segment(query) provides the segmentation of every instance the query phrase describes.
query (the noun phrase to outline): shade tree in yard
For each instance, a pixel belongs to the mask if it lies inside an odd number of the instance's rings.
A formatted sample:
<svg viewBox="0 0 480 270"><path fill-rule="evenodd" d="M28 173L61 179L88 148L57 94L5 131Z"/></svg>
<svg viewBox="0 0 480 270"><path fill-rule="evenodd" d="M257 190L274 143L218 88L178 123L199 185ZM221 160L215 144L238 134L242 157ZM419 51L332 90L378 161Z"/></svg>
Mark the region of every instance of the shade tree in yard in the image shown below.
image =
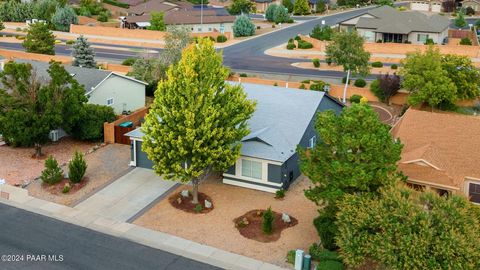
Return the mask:
<svg viewBox="0 0 480 270"><path fill-rule="evenodd" d="M480 71L473 65L472 61L469 57L458 55L451 54L443 55L441 61L442 65L442 69L447 72L447 75L450 79L455 85L457 90L456 95L458 99L470 100L478 98L480 95Z"/></svg>
<svg viewBox="0 0 480 270"><path fill-rule="evenodd" d="M334 34L331 43L328 44L326 48L326 56L327 60L343 67L343 70L347 72L347 75L344 89L343 100L344 104L346 102L347 88L350 78L350 73L366 76L369 72L369 67L368 62L370 58L370 53L365 51L363 47L364 39L356 31L346 32L341 31Z"/></svg>
<svg viewBox="0 0 480 270"><path fill-rule="evenodd" d="M334 249L333 237L336 233L334 221L338 208L337 204L346 194L367 193L376 193L380 187L391 185L399 177L396 171L402 147L400 141L394 141L389 131L390 127L380 122L376 113L369 105L359 103L346 108L338 116L332 111L321 112L316 118L315 128L322 141L311 149L298 149L301 171L312 181L312 186L305 191L305 196L322 208L319 210L320 216L314 221L325 248Z"/></svg>
<svg viewBox="0 0 480 270"><path fill-rule="evenodd" d="M225 82L229 74L229 70L222 65L222 57L215 49L212 41L205 39L200 39L197 44L190 45L183 52L179 63L170 67L167 72L167 79L160 81L153 104L142 127L144 134L142 148L153 163L153 168L157 174L171 180L177 180L184 183L191 182L193 186L193 203L198 204L198 188L201 181L215 171L224 171L236 161L240 154L240 140L249 133L247 126L247 121L254 112L255 102L246 99L246 95L240 85L232 85Z"/></svg>
<svg viewBox="0 0 480 270"><path fill-rule="evenodd" d="M164 20L164 13L162 12L152 12L151 15L150 25L148 28L148 30L161 31L166 31L166 26Z"/></svg>
<svg viewBox="0 0 480 270"><path fill-rule="evenodd" d="M294 2L293 13L296 15L305 15L310 14L310 9L308 4L308 0L297 0Z"/></svg>
<svg viewBox="0 0 480 270"><path fill-rule="evenodd" d="M47 24L42 22L37 22L29 26L28 32L22 45L27 52L43 54L51 55L55 55L55 38L53 34L49 29Z"/></svg>
<svg viewBox="0 0 480 270"><path fill-rule="evenodd" d="M371 83L370 89L375 95L379 100L387 104L390 104L390 98L397 94L400 89L401 85L401 81L399 76L395 74L390 74L386 73L388 74L383 74L378 76L376 80Z"/></svg>
<svg viewBox="0 0 480 270"><path fill-rule="evenodd" d="M413 270L434 269L480 269L480 241L476 241L480 227L480 215L478 207L470 203L466 198L454 195L446 196L440 196L432 192L421 193L410 188L394 186L382 189L379 195L346 195L339 205L340 210L337 215L337 223L339 232L336 237L336 242L340 248L340 252L344 262L353 269L368 261L374 261L379 264L379 268L397 270L409 269Z"/></svg>

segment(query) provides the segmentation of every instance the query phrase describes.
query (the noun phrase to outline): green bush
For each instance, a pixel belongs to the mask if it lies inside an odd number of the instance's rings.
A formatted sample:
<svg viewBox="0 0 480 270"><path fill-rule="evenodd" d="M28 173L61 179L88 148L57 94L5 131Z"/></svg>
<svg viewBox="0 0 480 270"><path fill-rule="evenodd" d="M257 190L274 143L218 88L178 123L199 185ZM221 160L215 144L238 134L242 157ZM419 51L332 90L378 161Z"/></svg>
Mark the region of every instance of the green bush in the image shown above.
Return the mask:
<svg viewBox="0 0 480 270"><path fill-rule="evenodd" d="M118 6L119 7L128 9L130 7L129 4L121 2L119 2L115 0L103 0L103 3L109 4L114 6Z"/></svg>
<svg viewBox="0 0 480 270"><path fill-rule="evenodd" d="M464 39L463 37L460 41L460 45L472 45L472 40L471 42L470 38L466 37Z"/></svg>
<svg viewBox="0 0 480 270"><path fill-rule="evenodd" d="M428 38L425 42L424 44L427 45L434 45L435 44L433 40L434 39Z"/></svg>
<svg viewBox="0 0 480 270"><path fill-rule="evenodd" d="M122 62L122 65L129 66L133 66L136 60L136 58L130 57L126 59Z"/></svg>
<svg viewBox="0 0 480 270"><path fill-rule="evenodd" d="M240 73L239 76L242 77L247 77L249 76L245 73Z"/></svg>
<svg viewBox="0 0 480 270"><path fill-rule="evenodd" d="M376 68L380 68L383 67L383 63L379 61L378 61L371 63L371 66Z"/></svg>
<svg viewBox="0 0 480 270"><path fill-rule="evenodd" d="M366 86L366 84L367 84L365 80L361 78L357 79L356 79L354 83L354 86L362 88Z"/></svg>
<svg viewBox="0 0 480 270"><path fill-rule="evenodd" d="M325 249L333 250L337 249L334 238L338 231L338 228L334 220L328 212L322 212L318 217L314 219L313 223L320 237L322 245Z"/></svg>
<svg viewBox="0 0 480 270"><path fill-rule="evenodd" d="M111 15L109 11L103 11L99 13L97 17L97 21L104 22L108 22L110 15Z"/></svg>
<svg viewBox="0 0 480 270"><path fill-rule="evenodd" d="M383 92L380 87L380 82L377 78L377 80L374 80L370 85L370 90L379 100L383 101L385 97Z"/></svg>
<svg viewBox="0 0 480 270"><path fill-rule="evenodd" d="M301 49L309 49L313 48L313 44L307 41L301 40L297 41L298 43L298 48Z"/></svg>
<svg viewBox="0 0 480 270"><path fill-rule="evenodd" d="M344 268L343 264L341 262L335 261L325 260L327 261L320 261L317 266L316 269L317 270L343 270Z"/></svg>
<svg viewBox="0 0 480 270"><path fill-rule="evenodd" d="M315 243L310 246L309 251L310 256L311 254L312 259L318 261L322 261L326 260L342 262L342 260L339 254L335 251L331 251L323 248L323 247L316 243Z"/></svg>
<svg viewBox="0 0 480 270"><path fill-rule="evenodd" d="M301 39L301 37L297 35L297 36L294 37L295 40L300 41Z"/></svg>
<svg viewBox="0 0 480 270"><path fill-rule="evenodd" d="M391 69L395 69L394 70L398 69L398 65L394 64L392 64L391 67Z"/></svg>
<svg viewBox="0 0 480 270"><path fill-rule="evenodd" d="M332 63L333 62L332 59L327 57L325 60L328 66L329 64L329 67Z"/></svg>
<svg viewBox="0 0 480 270"><path fill-rule="evenodd" d="M299 89L306 89L306 87L304 83L301 83L300 87L299 85Z"/></svg>
<svg viewBox="0 0 480 270"><path fill-rule="evenodd" d="M45 161L45 168L41 173L41 180L45 183L51 185L58 183L62 180L63 176L63 172L59 166L57 161L54 157L50 155Z"/></svg>
<svg viewBox="0 0 480 270"><path fill-rule="evenodd" d="M276 191L275 194L275 198L280 199L285 197L285 191L284 189L280 189Z"/></svg>
<svg viewBox="0 0 480 270"><path fill-rule="evenodd" d="M310 37L320 40L325 40L329 41L332 39L333 33L333 29L329 26L324 26L316 25L313 29L311 33L310 32Z"/></svg>
<svg viewBox="0 0 480 270"><path fill-rule="evenodd" d="M292 50L296 48L296 45L293 43L288 43L286 47L287 50Z"/></svg>
<svg viewBox="0 0 480 270"><path fill-rule="evenodd" d="M304 80L300 82L303 83L309 84L311 81L312 80Z"/></svg>
<svg viewBox="0 0 480 270"><path fill-rule="evenodd" d="M286 257L286 262L293 265L295 262L296 250L289 250Z"/></svg>
<svg viewBox="0 0 480 270"><path fill-rule="evenodd" d="M265 12L265 18L270 22L274 22L276 9L277 9L278 5L268 5L268 6Z"/></svg>
<svg viewBox="0 0 480 270"><path fill-rule="evenodd" d="M328 84L322 81L315 81L311 84L310 85L310 90L319 91L324 91L326 85L328 85Z"/></svg>
<svg viewBox="0 0 480 270"><path fill-rule="evenodd" d="M71 45L75 44L75 40L68 40L64 43L66 43L66 45Z"/></svg>
<svg viewBox="0 0 480 270"><path fill-rule="evenodd" d="M352 103L360 103L360 101L362 97L363 96L355 94L353 95L349 98L349 101Z"/></svg>
<svg viewBox="0 0 480 270"><path fill-rule="evenodd" d="M70 185L65 185L62 190L62 194L63 193L65 194L69 192L71 188Z"/></svg>
<svg viewBox="0 0 480 270"><path fill-rule="evenodd" d="M270 206L264 213L262 217L262 231L266 234L271 234L273 231L273 226L274 216Z"/></svg>
<svg viewBox="0 0 480 270"><path fill-rule="evenodd" d="M342 79L342 84L345 84L347 80L347 78L345 75ZM348 83L349 84L350 84L352 79L350 77Z"/></svg>
<svg viewBox="0 0 480 270"><path fill-rule="evenodd" d="M285 22L291 24L295 22L292 18L290 18Z"/></svg>
<svg viewBox="0 0 480 270"><path fill-rule="evenodd" d="M72 133L76 138L84 140L99 140L103 139L103 126L104 122L111 122L116 119L115 114L112 108L108 106L92 104L84 104L84 114L80 118L79 122L75 124L74 128Z"/></svg>
<svg viewBox="0 0 480 270"><path fill-rule="evenodd" d="M194 210L196 213L200 213L203 209L203 208L201 204L197 204L194 209Z"/></svg>
<svg viewBox="0 0 480 270"><path fill-rule="evenodd" d="M70 161L68 165L69 169L69 178L72 183L80 183L84 176L87 168L87 165L84 156L81 152L77 151L75 151L73 159Z"/></svg>
<svg viewBox="0 0 480 270"><path fill-rule="evenodd" d="M378 43L383 43L383 40L381 39L379 39L375 42Z"/></svg>
<svg viewBox="0 0 480 270"><path fill-rule="evenodd" d="M320 60L318 58L314 58L313 60L312 58L312 62L315 68L316 66L316 68L320 67Z"/></svg>
<svg viewBox="0 0 480 270"><path fill-rule="evenodd" d="M235 37L250 36L254 35L256 27L249 17L245 15L240 15L235 19L233 27L233 32Z"/></svg>
<svg viewBox="0 0 480 270"><path fill-rule="evenodd" d="M224 35L221 35L217 36L217 42L219 43L223 43L227 41L227 37Z"/></svg>

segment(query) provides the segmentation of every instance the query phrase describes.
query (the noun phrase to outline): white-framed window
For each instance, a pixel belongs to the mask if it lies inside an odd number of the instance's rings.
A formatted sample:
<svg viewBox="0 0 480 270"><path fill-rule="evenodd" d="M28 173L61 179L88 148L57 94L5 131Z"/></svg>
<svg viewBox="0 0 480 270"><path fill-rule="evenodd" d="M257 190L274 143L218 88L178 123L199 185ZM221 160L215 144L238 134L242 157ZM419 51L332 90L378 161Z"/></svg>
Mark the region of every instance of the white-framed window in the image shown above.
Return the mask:
<svg viewBox="0 0 480 270"><path fill-rule="evenodd" d="M262 179L262 164L261 162L244 159L242 159L242 176L258 179Z"/></svg>
<svg viewBox="0 0 480 270"><path fill-rule="evenodd" d="M107 99L107 103L106 101L107 105L108 106L112 106L114 103L114 98L111 98Z"/></svg>
<svg viewBox="0 0 480 270"><path fill-rule="evenodd" d="M480 204L480 183L475 183L472 182L468 183L468 195L470 199L470 201L476 203L476 204Z"/></svg>
<svg viewBox="0 0 480 270"><path fill-rule="evenodd" d="M425 43L428 38L429 38L429 35L427 34L417 34L417 41L420 42Z"/></svg>
<svg viewBox="0 0 480 270"><path fill-rule="evenodd" d="M309 148L314 148L316 144L316 137L314 134L314 136L310 138L309 143L308 149Z"/></svg>

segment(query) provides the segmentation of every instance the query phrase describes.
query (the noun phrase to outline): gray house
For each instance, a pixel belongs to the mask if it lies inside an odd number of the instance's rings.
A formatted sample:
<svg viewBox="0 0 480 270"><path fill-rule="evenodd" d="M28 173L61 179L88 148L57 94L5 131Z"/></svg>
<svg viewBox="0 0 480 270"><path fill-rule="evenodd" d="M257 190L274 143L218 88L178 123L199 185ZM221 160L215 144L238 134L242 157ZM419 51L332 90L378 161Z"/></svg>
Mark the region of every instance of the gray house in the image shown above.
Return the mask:
<svg viewBox="0 0 480 270"><path fill-rule="evenodd" d="M429 15L416 11L399 11L389 6L382 6L377 8L369 10L362 14L339 23L340 30L349 31L355 30L368 42L375 42L380 41L384 42L424 44L427 39L432 39L435 44L442 44L444 40L448 35L448 30L450 22L448 17L435 14Z"/></svg>
<svg viewBox="0 0 480 270"><path fill-rule="evenodd" d="M109 106L113 108L116 114L122 114L123 111L133 111L141 108L145 106L145 89L146 83L133 78L105 70L84 68L66 65L64 67L78 83L84 86L85 90L85 94L88 98L88 103ZM49 64L45 62L17 59L16 62L21 63L28 63L32 65L33 69L41 80L46 81L50 80L48 72Z"/></svg>
<svg viewBox="0 0 480 270"><path fill-rule="evenodd" d="M323 92L284 88L272 86L242 83L248 98L257 101L256 111L248 122L250 133L242 139L241 157L223 174L223 183L270 192L274 192L279 189L286 189L300 174L296 149L298 145L305 148L314 147L318 139L314 128L315 116L319 111L333 110L338 113L344 108L342 104ZM141 149L143 134L139 128L126 134L132 140L131 166L147 168L152 168L152 163Z"/></svg>

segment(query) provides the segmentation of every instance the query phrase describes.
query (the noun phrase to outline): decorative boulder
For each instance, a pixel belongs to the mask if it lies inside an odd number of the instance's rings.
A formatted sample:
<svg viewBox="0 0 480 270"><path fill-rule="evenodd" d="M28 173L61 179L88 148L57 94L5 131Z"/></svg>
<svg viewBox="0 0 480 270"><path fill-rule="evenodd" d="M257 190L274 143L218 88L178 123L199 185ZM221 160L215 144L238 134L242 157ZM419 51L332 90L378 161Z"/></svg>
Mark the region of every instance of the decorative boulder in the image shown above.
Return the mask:
<svg viewBox="0 0 480 270"><path fill-rule="evenodd" d="M291 221L290 216L288 214L284 213L282 213L282 221L286 223L290 223Z"/></svg>
<svg viewBox="0 0 480 270"><path fill-rule="evenodd" d="M205 207L207 208L211 208L212 207L212 203L207 200L205 200Z"/></svg>
<svg viewBox="0 0 480 270"><path fill-rule="evenodd" d="M181 192L181 196L185 198L188 198L189 196L189 191L187 190L182 190Z"/></svg>
<svg viewBox="0 0 480 270"><path fill-rule="evenodd" d="M178 197L176 201L177 201L177 204L181 204L182 202L182 201L181 197Z"/></svg>

